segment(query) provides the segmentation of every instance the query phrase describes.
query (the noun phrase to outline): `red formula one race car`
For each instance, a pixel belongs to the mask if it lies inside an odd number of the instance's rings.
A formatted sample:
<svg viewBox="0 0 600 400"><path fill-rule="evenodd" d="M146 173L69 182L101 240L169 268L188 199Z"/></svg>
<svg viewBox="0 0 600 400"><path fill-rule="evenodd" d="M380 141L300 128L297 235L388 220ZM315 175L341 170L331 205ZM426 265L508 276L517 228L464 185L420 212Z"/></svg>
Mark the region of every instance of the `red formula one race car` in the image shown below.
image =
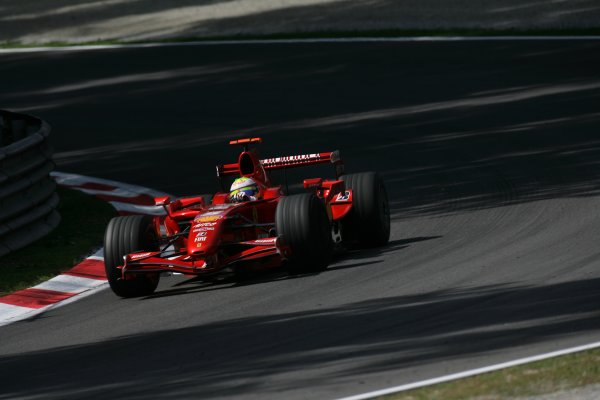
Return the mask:
<svg viewBox="0 0 600 400"><path fill-rule="evenodd" d="M343 164L338 151L271 158L260 160L255 150L248 149L251 144L261 142L260 138L233 140L229 144L242 144L243 149L236 163L217 165L217 174L223 190L215 194L209 205L202 196L172 200L168 197L155 198L156 204L164 207L167 215L154 217L135 215L113 218L106 229L104 251L106 273L112 290L119 296L130 297L149 295L156 289L161 273L167 271L199 276L208 280L230 275L243 275L250 271L278 267L284 264L294 273L321 271L327 267L334 249L353 244L365 246L380 246L388 243L390 231L390 214L385 186L377 173L371 172L343 175ZM286 195L284 187L273 184L270 175L271 170L330 163L335 168L336 178L331 180L319 178L305 179L303 183L305 193ZM238 177L235 182L249 180L257 191L248 197L244 188L227 192L223 183L226 178Z"/></svg>

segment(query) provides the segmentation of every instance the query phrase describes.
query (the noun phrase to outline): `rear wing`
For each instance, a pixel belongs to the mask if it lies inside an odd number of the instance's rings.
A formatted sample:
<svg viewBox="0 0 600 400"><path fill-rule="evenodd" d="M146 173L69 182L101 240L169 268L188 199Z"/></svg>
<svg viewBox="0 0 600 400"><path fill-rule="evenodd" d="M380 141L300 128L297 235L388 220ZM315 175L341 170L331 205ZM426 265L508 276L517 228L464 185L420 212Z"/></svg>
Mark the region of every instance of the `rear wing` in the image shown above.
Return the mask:
<svg viewBox="0 0 600 400"><path fill-rule="evenodd" d="M332 164L335 170L337 179L344 173L344 165L338 150L331 152L313 153L309 154L286 156L277 157L260 160L261 164L265 170L269 170L284 169L303 166L330 163ZM217 166L217 176L219 177L228 175L239 174L240 170L238 163L233 163L231 164L225 164Z"/></svg>
<svg viewBox="0 0 600 400"><path fill-rule="evenodd" d="M263 167L267 170L281 169L286 168L317 164L330 163L337 167L343 165L343 163L338 150L331 152L318 153L299 155L287 156L271 158L260 160Z"/></svg>

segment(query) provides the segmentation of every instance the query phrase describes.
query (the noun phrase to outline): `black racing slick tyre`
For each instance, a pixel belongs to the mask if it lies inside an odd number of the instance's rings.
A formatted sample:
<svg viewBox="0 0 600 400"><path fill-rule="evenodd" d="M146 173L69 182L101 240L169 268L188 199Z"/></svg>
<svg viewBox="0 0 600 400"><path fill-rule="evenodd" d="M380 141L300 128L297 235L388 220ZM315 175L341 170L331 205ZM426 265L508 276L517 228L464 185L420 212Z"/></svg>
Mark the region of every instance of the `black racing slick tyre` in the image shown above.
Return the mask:
<svg viewBox="0 0 600 400"><path fill-rule="evenodd" d="M352 208L350 212L342 221L345 230L351 238L355 240L361 245L367 247L383 246L389 241L390 231L390 218L389 203L385 186L380 176L375 172L367 172L363 173L351 174L340 177L345 183L346 188L352 190Z"/></svg>
<svg viewBox="0 0 600 400"><path fill-rule="evenodd" d="M104 258L106 274L111 288L115 294L121 297L135 297L149 295L154 292L158 284L160 277L158 273L140 274L132 279L122 280L121 271L117 267L123 264L123 256L130 253L141 251L156 251L159 247L152 221L152 217L148 216L132 215L133 216L116 217L110 220L105 233L104 244Z"/></svg>
<svg viewBox="0 0 600 400"><path fill-rule="evenodd" d="M275 219L278 236L282 238L283 243L291 248L291 254L288 259L290 272L295 273L318 272L324 270L330 262L332 250L331 225L325 208L321 200L313 194L308 193L288 196L281 199L277 207Z"/></svg>

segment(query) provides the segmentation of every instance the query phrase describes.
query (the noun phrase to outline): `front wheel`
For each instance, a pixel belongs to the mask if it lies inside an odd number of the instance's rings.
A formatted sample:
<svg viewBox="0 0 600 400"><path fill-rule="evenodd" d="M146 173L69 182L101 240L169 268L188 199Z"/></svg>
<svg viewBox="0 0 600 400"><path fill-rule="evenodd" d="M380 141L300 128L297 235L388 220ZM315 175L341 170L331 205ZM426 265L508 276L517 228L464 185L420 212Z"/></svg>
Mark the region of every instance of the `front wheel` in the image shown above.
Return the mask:
<svg viewBox="0 0 600 400"><path fill-rule="evenodd" d="M159 247L157 237L152 222L152 217L136 215L131 216L119 217L112 218L106 229L104 241L104 261L106 274L111 288L115 294L121 297L137 297L152 294L157 287L160 277L158 273L141 274L131 279L121 280L121 270L117 267L123 264L123 257L128 254L139 251L156 251Z"/></svg>
<svg viewBox="0 0 600 400"><path fill-rule="evenodd" d="M324 270L330 262L332 249L331 228L330 221L322 201L313 194L307 193L282 197L277 207L275 219L277 233L291 249L291 255L289 259L290 271L294 273L311 272L316 272Z"/></svg>

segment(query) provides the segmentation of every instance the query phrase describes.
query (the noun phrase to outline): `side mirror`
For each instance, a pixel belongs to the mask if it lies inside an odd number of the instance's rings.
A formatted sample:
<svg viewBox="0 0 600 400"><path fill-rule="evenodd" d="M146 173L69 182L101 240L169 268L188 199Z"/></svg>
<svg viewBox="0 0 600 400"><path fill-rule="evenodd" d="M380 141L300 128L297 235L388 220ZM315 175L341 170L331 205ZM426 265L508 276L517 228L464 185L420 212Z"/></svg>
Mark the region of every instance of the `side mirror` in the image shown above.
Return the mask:
<svg viewBox="0 0 600 400"><path fill-rule="evenodd" d="M320 190L323 180L322 178L313 178L311 179L304 179L303 183L305 189L313 188L318 190L319 188Z"/></svg>

